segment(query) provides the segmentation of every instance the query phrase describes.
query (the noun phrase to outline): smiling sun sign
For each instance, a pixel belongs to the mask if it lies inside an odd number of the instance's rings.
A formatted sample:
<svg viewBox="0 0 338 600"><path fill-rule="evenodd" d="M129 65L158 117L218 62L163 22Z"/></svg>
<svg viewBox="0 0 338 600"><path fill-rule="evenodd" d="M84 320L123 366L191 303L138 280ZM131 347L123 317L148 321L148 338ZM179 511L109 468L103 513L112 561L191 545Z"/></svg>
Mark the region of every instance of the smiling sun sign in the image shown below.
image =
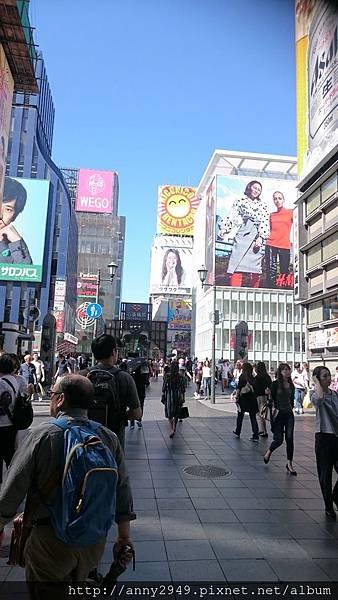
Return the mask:
<svg viewBox="0 0 338 600"><path fill-rule="evenodd" d="M162 233L176 235L192 236L194 232L194 216L199 204L199 200L196 196L196 188L178 186L159 186L157 232Z"/></svg>

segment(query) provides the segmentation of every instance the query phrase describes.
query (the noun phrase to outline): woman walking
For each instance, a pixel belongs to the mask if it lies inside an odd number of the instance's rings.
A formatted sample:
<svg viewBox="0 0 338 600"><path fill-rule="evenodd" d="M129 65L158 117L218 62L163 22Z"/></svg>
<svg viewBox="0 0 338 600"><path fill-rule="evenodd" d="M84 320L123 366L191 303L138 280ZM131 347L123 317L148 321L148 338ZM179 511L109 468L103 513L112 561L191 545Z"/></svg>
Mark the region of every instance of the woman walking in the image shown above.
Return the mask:
<svg viewBox="0 0 338 600"><path fill-rule="evenodd" d="M244 363L242 369L241 375L240 375L236 392L236 402L238 408L236 430L232 432L238 437L240 437L245 411L249 413L252 430L252 435L249 439L255 442L259 441L258 428L256 417L258 410L257 400L254 391L254 387L253 366L249 363Z"/></svg>
<svg viewBox="0 0 338 600"><path fill-rule="evenodd" d="M287 460L286 469L290 475L296 476L297 474L293 467L294 439L294 417L293 410L295 390L291 377L291 370L288 364L282 363L278 366L277 373L277 377L276 381L272 382L271 389L271 401L272 405L271 418L274 410L278 411L277 415L271 423L273 435L273 441L264 456L264 463L267 464L269 462L271 455L278 447L282 445L284 437L285 436L287 454Z"/></svg>
<svg viewBox="0 0 338 600"><path fill-rule="evenodd" d="M185 387L184 378L179 373L179 366L177 362L173 361L170 366L170 371L164 375L164 378L162 390L162 402L165 406L165 416L169 420L171 428L170 438L174 437L176 431L176 427L179 417L179 412L184 402Z"/></svg>
<svg viewBox="0 0 338 600"><path fill-rule="evenodd" d="M202 373L203 384L204 398L207 399L210 395L211 397L211 368L210 363L207 359L203 364Z"/></svg>
<svg viewBox="0 0 338 600"><path fill-rule="evenodd" d="M318 366L313 370L314 390L311 396L311 401L315 407L316 411L315 448L318 476L325 505L325 512L327 517L332 520L336 520L336 513L333 506L333 501L338 509L338 479L332 491L332 478L333 468L338 468L338 393L330 388L331 382L331 374L328 368L323 366Z"/></svg>
<svg viewBox="0 0 338 600"><path fill-rule="evenodd" d="M272 383L271 378L267 372L266 367L264 362L258 362L256 369L256 374L253 385L255 394L256 394L258 406L258 418L260 426L259 436L266 438L268 437L267 429L266 424L266 420L261 416L260 412L263 406L266 404L270 397L271 392L270 391L271 385Z"/></svg>

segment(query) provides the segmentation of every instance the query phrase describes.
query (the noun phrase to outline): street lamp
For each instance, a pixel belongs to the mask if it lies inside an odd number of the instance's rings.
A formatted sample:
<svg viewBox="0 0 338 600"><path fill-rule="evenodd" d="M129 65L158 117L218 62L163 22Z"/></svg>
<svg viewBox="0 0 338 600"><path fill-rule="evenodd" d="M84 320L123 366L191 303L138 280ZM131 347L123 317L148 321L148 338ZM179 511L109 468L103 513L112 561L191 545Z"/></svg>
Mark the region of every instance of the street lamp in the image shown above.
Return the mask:
<svg viewBox="0 0 338 600"><path fill-rule="evenodd" d="M208 274L208 270L203 264L198 270L198 275L203 289L206 287L212 287L213 291L213 299L212 322L212 355L211 360L212 364L211 375L211 402L215 405L215 368L216 370L215 347L216 325L218 321L216 313L216 292L215 277L212 284L205 283Z"/></svg>

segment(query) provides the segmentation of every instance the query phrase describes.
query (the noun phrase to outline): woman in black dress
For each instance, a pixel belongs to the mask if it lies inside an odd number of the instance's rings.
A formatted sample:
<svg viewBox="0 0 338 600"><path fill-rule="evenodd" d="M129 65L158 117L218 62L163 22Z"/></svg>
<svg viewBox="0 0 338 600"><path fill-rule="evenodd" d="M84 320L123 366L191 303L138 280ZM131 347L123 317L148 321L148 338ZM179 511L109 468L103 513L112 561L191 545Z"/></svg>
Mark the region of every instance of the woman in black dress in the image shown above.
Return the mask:
<svg viewBox="0 0 338 600"><path fill-rule="evenodd" d="M269 462L271 455L283 442L285 436L287 455L287 460L286 469L290 475L296 476L298 474L294 469L292 464L294 448L294 416L293 412L294 400L294 395L295 389L291 379L291 370L288 364L282 363L278 366L277 375L277 379L271 384L271 399L272 407L271 418L273 437L273 441L264 456L265 465ZM272 420L274 408L278 410L277 416Z"/></svg>
<svg viewBox="0 0 338 600"><path fill-rule="evenodd" d="M176 431L176 427L179 417L179 412L184 402L185 386L184 378L179 373L179 366L177 362L173 361L170 366L170 372L165 374L162 389L162 402L165 406L165 415L169 420L171 427L170 439L174 437Z"/></svg>
<svg viewBox="0 0 338 600"><path fill-rule="evenodd" d="M254 382L253 371L253 366L249 363L244 363L242 367L242 372L239 378L238 385L236 392L236 403L238 408L236 430L233 432L236 437L240 437L243 419L245 412L249 413L252 429L252 435L249 440L256 442L259 440L258 427L256 416L258 409L257 401L253 386Z"/></svg>
<svg viewBox="0 0 338 600"><path fill-rule="evenodd" d="M263 405L267 402L270 395L270 390L272 382L271 378L267 372L266 367L264 362L258 362L256 369L256 374L253 385L255 394L256 394L258 406L258 410L260 411ZM259 413L260 430L258 434L262 437L267 438L268 436L265 418L261 417Z"/></svg>

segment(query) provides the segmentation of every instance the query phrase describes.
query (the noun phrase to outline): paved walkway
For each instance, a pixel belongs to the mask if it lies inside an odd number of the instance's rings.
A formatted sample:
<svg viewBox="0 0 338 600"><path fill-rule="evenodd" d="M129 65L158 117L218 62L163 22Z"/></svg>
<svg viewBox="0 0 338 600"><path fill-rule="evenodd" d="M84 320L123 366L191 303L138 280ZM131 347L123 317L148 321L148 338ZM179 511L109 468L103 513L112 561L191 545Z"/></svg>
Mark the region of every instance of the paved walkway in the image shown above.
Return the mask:
<svg viewBox="0 0 338 600"><path fill-rule="evenodd" d="M132 525L132 536L135 541L137 563L135 574L130 568L119 580L140 581L282 581L336 581L338 577L338 524L326 521L316 473L314 451L313 416L297 417L295 435L295 466L299 477L290 477L286 471L285 445L276 451L269 465L264 465L262 457L269 441L261 440L257 445L248 440L250 433L248 419L245 419L241 440L233 437L235 415L230 411L222 411L206 406L195 400L187 400L191 417L179 426L175 439L169 439L169 430L159 398L161 381L152 383L146 403L143 428L126 431L126 455L133 491L137 519ZM193 465L212 465L222 467L230 472L229 476L216 479L205 479L185 474L184 468ZM0 579L15 580L23 578L22 569L6 567L6 560L3 556L0 560ZM102 572L107 572L111 559L114 532L111 530L101 566Z"/></svg>

